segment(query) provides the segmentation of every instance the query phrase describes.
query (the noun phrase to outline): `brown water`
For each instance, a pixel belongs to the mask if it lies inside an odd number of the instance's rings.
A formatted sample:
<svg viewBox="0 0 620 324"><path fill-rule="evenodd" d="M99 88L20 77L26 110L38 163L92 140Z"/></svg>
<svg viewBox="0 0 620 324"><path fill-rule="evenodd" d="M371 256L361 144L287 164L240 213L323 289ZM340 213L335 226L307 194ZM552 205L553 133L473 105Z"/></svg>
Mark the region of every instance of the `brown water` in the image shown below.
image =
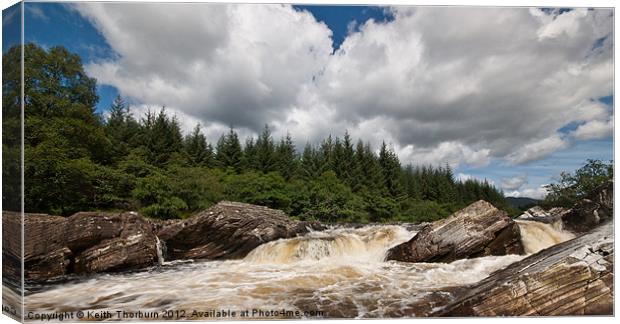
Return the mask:
<svg viewBox="0 0 620 324"><path fill-rule="evenodd" d="M518 220L517 223L519 226L522 237L522 242L526 253L529 254L535 253L545 248L568 240L574 238L574 234L563 230L562 231L561 222L550 224L540 223L542 222Z"/></svg>
<svg viewBox="0 0 620 324"><path fill-rule="evenodd" d="M244 260L197 262L176 264L166 263L162 266L144 272L100 275L86 280L52 286L45 290L26 296L27 310L37 313L71 311L110 311L115 314L119 310L148 313L157 311L160 321L167 310L183 311L172 316L184 315L183 319L212 319L214 315L211 310L234 310L238 320L241 312L254 310L321 311L321 317L387 317L402 316L402 310L409 308L434 291L445 291L449 295L451 287L474 283L486 277L491 273L523 258L516 255L461 260L450 263L404 263L384 260L385 253L390 247L409 240L415 233L398 226L369 226L357 229L333 229L321 232L314 232L302 237L276 241L265 244L252 251ZM540 229L538 225L519 221L523 234L523 240L529 252L564 239L551 227ZM289 318L312 317L317 313L295 314L290 313L269 315L256 314L251 318ZM534 245L531 240L541 241Z"/></svg>

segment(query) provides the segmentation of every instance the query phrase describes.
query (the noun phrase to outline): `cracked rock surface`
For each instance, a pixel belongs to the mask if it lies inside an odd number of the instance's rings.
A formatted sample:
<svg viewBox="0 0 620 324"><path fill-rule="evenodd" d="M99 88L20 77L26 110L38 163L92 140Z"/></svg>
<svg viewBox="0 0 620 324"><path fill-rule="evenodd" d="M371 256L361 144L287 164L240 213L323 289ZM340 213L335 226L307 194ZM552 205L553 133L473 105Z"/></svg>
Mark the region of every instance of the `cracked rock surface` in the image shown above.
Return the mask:
<svg viewBox="0 0 620 324"><path fill-rule="evenodd" d="M158 261L155 235L153 234L152 227L144 218L135 213L80 212L68 217L53 216L45 214L24 214L23 220L24 236L24 249L23 253L25 269L24 274L25 279L31 281L41 281L69 274L77 274L128 270L155 265ZM4 211L2 219L3 223L3 244L3 261L7 261L3 268L9 276L19 274L21 254L21 214Z"/></svg>
<svg viewBox="0 0 620 324"><path fill-rule="evenodd" d="M425 227L410 240L394 247L388 251L387 260L392 260L408 262L450 262L460 259L493 255L522 254L523 250L518 225L510 218L506 212L499 210L487 202L480 200L453 214L445 219L437 221Z"/></svg>
<svg viewBox="0 0 620 324"><path fill-rule="evenodd" d="M614 253L613 222L609 222L584 235L541 251L494 273L485 279L467 288L467 292L439 311L434 312L431 316L515 316L592 315L613 315L613 265Z"/></svg>
<svg viewBox="0 0 620 324"><path fill-rule="evenodd" d="M233 259L242 258L259 245L273 240L292 237L309 232L308 228L320 226L318 223L302 222L291 220L284 212L261 206L242 203L224 201L189 218L163 227L158 233L159 238L166 242L167 254L167 259Z"/></svg>

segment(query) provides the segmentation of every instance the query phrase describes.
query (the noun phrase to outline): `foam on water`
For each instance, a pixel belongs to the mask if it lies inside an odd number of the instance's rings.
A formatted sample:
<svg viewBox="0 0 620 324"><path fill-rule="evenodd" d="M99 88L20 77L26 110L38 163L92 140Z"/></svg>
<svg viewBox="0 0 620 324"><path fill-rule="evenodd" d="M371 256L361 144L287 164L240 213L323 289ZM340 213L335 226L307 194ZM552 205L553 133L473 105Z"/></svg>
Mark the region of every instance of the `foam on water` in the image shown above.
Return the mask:
<svg viewBox="0 0 620 324"><path fill-rule="evenodd" d="M524 257L515 255L460 260L450 263L406 263L391 261L383 261L389 248L410 239L415 234L400 226L368 226L356 229L333 228L322 232L312 232L303 237L274 241L258 247L243 260L178 263L136 273L108 274L95 276L88 280L57 285L25 297L30 311L62 311L93 310L160 311L164 309L206 310L213 309L226 309L241 310L258 308L296 310L324 310L327 317L349 316L356 317L378 317L403 316L403 311L432 291L474 283ZM527 253L562 239L546 227L519 221ZM545 241L540 245L533 244L535 240Z"/></svg>
<svg viewBox="0 0 620 324"><path fill-rule="evenodd" d="M554 245L574 238L574 234L567 231L562 230L561 222L554 224L548 224L535 221L516 220L517 223L521 232L522 242L524 249L527 254L531 254Z"/></svg>

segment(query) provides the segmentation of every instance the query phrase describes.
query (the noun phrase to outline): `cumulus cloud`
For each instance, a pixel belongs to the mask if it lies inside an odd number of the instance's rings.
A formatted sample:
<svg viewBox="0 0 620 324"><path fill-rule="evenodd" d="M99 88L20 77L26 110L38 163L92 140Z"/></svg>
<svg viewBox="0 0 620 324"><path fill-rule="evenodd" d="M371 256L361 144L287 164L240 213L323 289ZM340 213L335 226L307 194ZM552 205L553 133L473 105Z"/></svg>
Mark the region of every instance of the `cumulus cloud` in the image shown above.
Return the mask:
<svg viewBox="0 0 620 324"><path fill-rule="evenodd" d="M605 9L545 12L527 8L399 7L390 9L394 19L388 22L365 21L352 29L337 51L333 52L330 29L309 13L284 5L138 4L83 3L74 6L97 27L117 54L115 59L90 64L86 70L102 83L116 86L122 93L146 105L165 105L202 124L217 129L232 125L257 134L266 122L272 127L276 136L290 132L298 142L315 141L330 134L341 135L345 130L377 146L383 140L391 144L404 163L485 166L495 157L513 164L527 163L548 156L555 151L569 147L572 141L610 136L611 113L598 99L612 94L613 76L613 11ZM568 124L583 125L568 136L559 131Z"/></svg>
<svg viewBox="0 0 620 324"><path fill-rule="evenodd" d="M548 192L546 188L543 186L538 186L540 187L528 188L521 190L516 190L511 192L505 193L505 196L510 197L524 197L536 199L544 199Z"/></svg>
<svg viewBox="0 0 620 324"><path fill-rule="evenodd" d="M524 185L528 183L528 178L527 174L523 174L511 178L503 179L501 183L501 185L502 189L508 191L512 191L516 190L520 188Z"/></svg>
<svg viewBox="0 0 620 324"><path fill-rule="evenodd" d="M331 31L307 12L297 12L289 6L275 5L236 5L140 3L81 3L75 7L92 21L118 55L118 59L93 63L87 66L87 72L103 83L116 86L122 94L151 105L165 105L201 120L259 130L265 124L281 118L282 112L291 108L304 84L311 82L325 64L331 52Z"/></svg>
<svg viewBox="0 0 620 324"><path fill-rule="evenodd" d="M568 147L568 141L558 134L555 134L537 141L535 141L527 144L516 151L511 153L506 156L507 161L513 164L520 164L537 160L550 154L560 149Z"/></svg>
<svg viewBox="0 0 620 324"><path fill-rule="evenodd" d="M611 137L613 134L613 117L612 117L606 121L593 120L579 126L572 134L576 138L580 140L584 140L597 139Z"/></svg>

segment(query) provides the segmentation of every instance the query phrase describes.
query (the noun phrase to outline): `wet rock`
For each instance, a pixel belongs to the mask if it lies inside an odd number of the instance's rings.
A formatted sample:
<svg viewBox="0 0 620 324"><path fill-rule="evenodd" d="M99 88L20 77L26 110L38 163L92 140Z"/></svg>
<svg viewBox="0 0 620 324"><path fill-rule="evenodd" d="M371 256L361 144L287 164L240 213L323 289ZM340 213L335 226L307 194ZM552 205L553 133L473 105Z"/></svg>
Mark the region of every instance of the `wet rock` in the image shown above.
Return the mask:
<svg viewBox="0 0 620 324"><path fill-rule="evenodd" d="M24 278L30 281L40 281L68 274L123 270L157 264L156 240L151 224L135 213L94 213L79 213L67 218L42 214L24 214L23 220L24 232ZM21 217L19 213L3 212L3 235L4 239L3 260L7 260L6 273L19 274L21 254Z"/></svg>
<svg viewBox="0 0 620 324"><path fill-rule="evenodd" d="M517 219L522 220L544 222L542 223L552 224L558 221L561 221L562 218L566 213L570 212L570 209L559 207L555 207L549 210L545 210L539 206L535 206L528 209L524 213L517 217Z"/></svg>
<svg viewBox="0 0 620 324"><path fill-rule="evenodd" d="M575 315L613 315L613 263L614 255L613 224L608 222L589 233L574 239L551 247L528 257L494 273L486 279L465 289L466 293L456 299L441 310L434 312L431 316L523 316L527 315L540 316Z"/></svg>
<svg viewBox="0 0 620 324"><path fill-rule="evenodd" d="M455 260L471 257L512 254L523 254L523 249L517 224L504 212L499 210L490 204L481 200L470 205L447 218L433 223L425 227L410 240L389 250L387 256L387 260L392 260L410 262L451 262Z"/></svg>
<svg viewBox="0 0 620 324"><path fill-rule="evenodd" d="M165 241L167 249L167 255L169 259L230 259L241 258L258 246L264 243L281 238L288 238L308 232L313 223L292 221L284 212L265 207L248 204L224 201L183 221L165 227L158 232L158 236Z"/></svg>
<svg viewBox="0 0 620 324"><path fill-rule="evenodd" d="M564 227L568 230L579 233L583 233L588 231L602 223L607 221L613 219L613 191L614 181L609 181L600 186L585 198L575 204L568 213L562 216Z"/></svg>
<svg viewBox="0 0 620 324"><path fill-rule="evenodd" d="M109 224L118 224L119 226L110 226L103 230L104 233L116 233L116 235L84 250L75 257L75 262L74 269L75 273L88 273L99 272L120 271L140 268L157 264L158 260L157 253L157 239L150 224L141 217L135 214L124 213L119 215L111 215L102 217ZM121 222L114 222L117 220Z"/></svg>
<svg viewBox="0 0 620 324"><path fill-rule="evenodd" d="M579 201L570 208L556 207L546 210L538 206L532 207L516 218L520 220L536 221L554 225L554 227L560 228L575 233L584 233L613 218L613 181L608 181L594 190L585 198Z"/></svg>

